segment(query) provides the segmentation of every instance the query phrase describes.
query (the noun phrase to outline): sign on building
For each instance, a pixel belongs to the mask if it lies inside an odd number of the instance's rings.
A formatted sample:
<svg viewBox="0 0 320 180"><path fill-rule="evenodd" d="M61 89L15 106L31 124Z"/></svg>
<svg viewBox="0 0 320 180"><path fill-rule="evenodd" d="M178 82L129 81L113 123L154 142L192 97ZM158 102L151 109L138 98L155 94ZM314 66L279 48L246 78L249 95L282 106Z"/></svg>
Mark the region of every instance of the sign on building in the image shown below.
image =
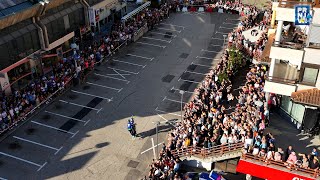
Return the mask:
<svg viewBox="0 0 320 180"><path fill-rule="evenodd" d="M88 9L89 17L90 26L96 26L96 20L95 13L95 9L91 8Z"/></svg>
<svg viewBox="0 0 320 180"><path fill-rule="evenodd" d="M312 18L311 14L311 10L309 9L311 9L310 5L296 5L295 8L295 25L310 25L311 18Z"/></svg>

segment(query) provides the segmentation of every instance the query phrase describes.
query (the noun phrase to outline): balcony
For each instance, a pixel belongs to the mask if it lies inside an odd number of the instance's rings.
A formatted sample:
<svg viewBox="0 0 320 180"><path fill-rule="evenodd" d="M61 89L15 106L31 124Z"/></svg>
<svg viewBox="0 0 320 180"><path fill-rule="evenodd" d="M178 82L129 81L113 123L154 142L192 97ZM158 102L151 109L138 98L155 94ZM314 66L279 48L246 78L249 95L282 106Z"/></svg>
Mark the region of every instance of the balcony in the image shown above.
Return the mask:
<svg viewBox="0 0 320 180"><path fill-rule="evenodd" d="M290 65L287 63L275 63L274 73L266 79L264 91L283 95L290 96L292 92L296 92L296 83L298 82L299 74L299 70L294 66Z"/></svg>
<svg viewBox="0 0 320 180"><path fill-rule="evenodd" d="M295 5L309 5L314 8L320 7L319 6L319 0L315 0L315 2L308 2L301 0L280 0L279 2L275 3L274 3L273 7L274 5L273 9L276 9L276 20L281 20L290 22L294 22L295 14L295 8L294 10ZM276 7L274 6L279 5Z"/></svg>

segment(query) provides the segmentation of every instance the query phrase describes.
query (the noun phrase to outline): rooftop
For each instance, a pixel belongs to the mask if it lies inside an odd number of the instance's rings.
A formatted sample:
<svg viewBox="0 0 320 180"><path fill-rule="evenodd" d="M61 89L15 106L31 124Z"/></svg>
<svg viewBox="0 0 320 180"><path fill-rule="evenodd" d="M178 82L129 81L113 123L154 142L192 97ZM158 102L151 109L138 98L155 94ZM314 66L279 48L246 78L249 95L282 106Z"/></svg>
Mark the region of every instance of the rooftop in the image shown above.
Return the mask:
<svg viewBox="0 0 320 180"><path fill-rule="evenodd" d="M295 102L319 107L320 105L320 90L316 88L314 88L312 89L302 90L295 92L294 91L291 95L292 100Z"/></svg>
<svg viewBox="0 0 320 180"><path fill-rule="evenodd" d="M1 0L0 3L0 18L8 15L13 14L24 9L31 7L36 1L26 0Z"/></svg>

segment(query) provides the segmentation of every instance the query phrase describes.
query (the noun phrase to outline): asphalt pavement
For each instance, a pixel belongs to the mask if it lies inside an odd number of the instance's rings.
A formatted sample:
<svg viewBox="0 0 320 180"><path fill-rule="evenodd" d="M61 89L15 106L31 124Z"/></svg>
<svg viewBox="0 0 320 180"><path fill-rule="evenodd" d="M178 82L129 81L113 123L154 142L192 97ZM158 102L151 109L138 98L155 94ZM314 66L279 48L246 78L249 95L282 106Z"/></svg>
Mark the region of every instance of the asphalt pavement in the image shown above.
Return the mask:
<svg viewBox="0 0 320 180"><path fill-rule="evenodd" d="M224 36L236 26L238 15L214 13L197 13L183 13L173 14L136 42L123 48L100 66L95 67L95 69L84 83L72 88L25 123L0 143L0 179L117 179L138 179L148 174L148 165L157 154L157 147L166 141L166 134L171 129L173 124L181 119L181 104L189 101L194 90L218 60L221 55L224 42ZM133 140L126 128L127 120L133 115L137 124L137 132L142 136ZM157 121L160 121L158 139L155 128ZM114 64L109 64L112 57ZM182 97L180 92L184 92Z"/></svg>

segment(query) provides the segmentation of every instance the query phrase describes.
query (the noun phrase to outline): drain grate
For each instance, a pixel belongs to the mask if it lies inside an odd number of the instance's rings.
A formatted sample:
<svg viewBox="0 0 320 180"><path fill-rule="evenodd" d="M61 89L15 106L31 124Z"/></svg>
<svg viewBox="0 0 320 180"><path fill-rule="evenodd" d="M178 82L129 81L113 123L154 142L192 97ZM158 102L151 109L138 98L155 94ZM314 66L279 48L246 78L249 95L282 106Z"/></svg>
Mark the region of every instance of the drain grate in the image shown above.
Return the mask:
<svg viewBox="0 0 320 180"><path fill-rule="evenodd" d="M46 114L47 115L43 115L42 118L44 120L48 120L52 117L50 115Z"/></svg>
<svg viewBox="0 0 320 180"><path fill-rule="evenodd" d="M25 130L25 131L27 135L31 135L35 133L36 131L36 129L34 128L29 128Z"/></svg>
<svg viewBox="0 0 320 180"><path fill-rule="evenodd" d="M74 94L70 94L69 96L68 94L68 98L72 100L76 99L78 96Z"/></svg>
<svg viewBox="0 0 320 180"><path fill-rule="evenodd" d="M12 142L14 143L9 143L8 148L12 150L20 149L23 147L17 142Z"/></svg>
<svg viewBox="0 0 320 180"><path fill-rule="evenodd" d="M193 71L196 69L197 65L192 65L194 64L190 65L189 65L187 69Z"/></svg>
<svg viewBox="0 0 320 180"><path fill-rule="evenodd" d="M173 33L169 32L164 33L167 35L164 35L164 38L166 38L170 39L172 36L172 34Z"/></svg>
<svg viewBox="0 0 320 180"><path fill-rule="evenodd" d="M131 160L130 160L128 164L127 165L128 167L135 168L139 165L139 162Z"/></svg>
<svg viewBox="0 0 320 180"><path fill-rule="evenodd" d="M187 53L183 53L178 57L181 58L185 59L190 55Z"/></svg>
<svg viewBox="0 0 320 180"><path fill-rule="evenodd" d="M192 84L191 82L184 82L180 87L179 89L186 91L188 91L190 87Z"/></svg>
<svg viewBox="0 0 320 180"><path fill-rule="evenodd" d="M87 90L90 89L90 86L86 85L82 87L83 90Z"/></svg>
<svg viewBox="0 0 320 180"><path fill-rule="evenodd" d="M170 83L173 79L175 76L173 75L167 75L162 78L162 82Z"/></svg>

